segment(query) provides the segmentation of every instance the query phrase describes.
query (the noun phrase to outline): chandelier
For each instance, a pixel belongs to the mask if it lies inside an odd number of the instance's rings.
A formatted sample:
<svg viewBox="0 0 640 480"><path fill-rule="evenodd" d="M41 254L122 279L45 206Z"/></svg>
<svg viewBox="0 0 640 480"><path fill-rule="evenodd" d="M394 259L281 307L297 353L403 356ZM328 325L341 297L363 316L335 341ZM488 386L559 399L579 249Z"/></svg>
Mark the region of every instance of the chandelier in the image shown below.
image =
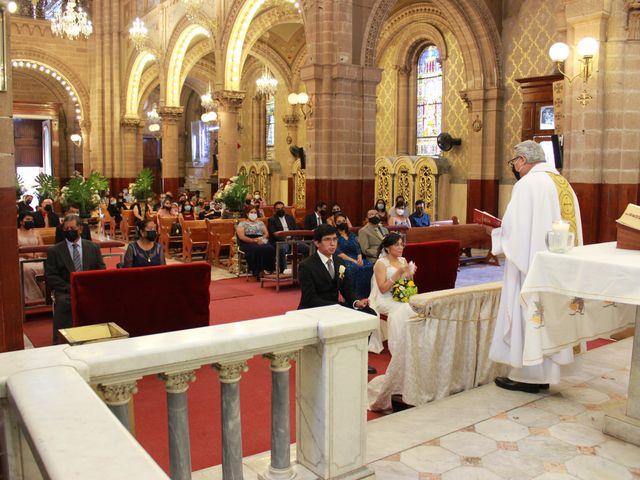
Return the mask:
<svg viewBox="0 0 640 480"><path fill-rule="evenodd" d="M135 48L138 50L144 49L148 36L148 30L140 18L136 18L134 21L132 26L129 30L129 37L134 44Z"/></svg>
<svg viewBox="0 0 640 480"><path fill-rule="evenodd" d="M266 66L265 67L262 76L256 80L256 88L258 93L262 95L273 95L276 93L278 82L272 75Z"/></svg>
<svg viewBox="0 0 640 480"><path fill-rule="evenodd" d="M51 21L51 30L54 35L62 37L66 36L71 40L75 39L81 34L88 38L93 31L92 23L88 18L87 12L74 0L68 0L64 8L61 7L55 14Z"/></svg>
<svg viewBox="0 0 640 480"><path fill-rule="evenodd" d="M148 128L151 133L155 135L160 135L160 126L161 118L157 111L157 105L153 103L152 109L147 112L147 118Z"/></svg>

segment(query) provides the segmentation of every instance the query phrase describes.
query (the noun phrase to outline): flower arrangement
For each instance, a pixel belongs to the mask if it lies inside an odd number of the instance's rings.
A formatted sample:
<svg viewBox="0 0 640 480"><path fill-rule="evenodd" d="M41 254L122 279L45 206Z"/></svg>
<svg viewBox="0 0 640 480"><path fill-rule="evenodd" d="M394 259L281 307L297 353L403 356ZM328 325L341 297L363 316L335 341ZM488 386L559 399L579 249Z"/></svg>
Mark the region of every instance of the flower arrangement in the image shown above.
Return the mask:
<svg viewBox="0 0 640 480"><path fill-rule="evenodd" d="M144 201L152 196L153 192L154 176L150 168L143 168L140 172L136 178L135 183L130 185L129 189L132 195L139 201Z"/></svg>
<svg viewBox="0 0 640 480"><path fill-rule="evenodd" d="M38 198L39 202L41 202L45 199L50 199L53 201L57 200L59 193L59 184L57 179L53 176L42 172L35 178L36 186L36 191Z"/></svg>
<svg viewBox="0 0 640 480"><path fill-rule="evenodd" d="M82 215L89 215L91 211L97 208L100 202L101 194L107 191L108 187L108 179L97 172L91 172L89 176L85 179L79 172L74 172L74 176L69 181L60 191L60 202L66 210L68 205L73 204L78 206Z"/></svg>
<svg viewBox="0 0 640 480"><path fill-rule="evenodd" d="M394 301L405 303L408 303L411 296L418 293L418 289L413 280L410 280L402 278L394 283L392 287L392 296Z"/></svg>
<svg viewBox="0 0 640 480"><path fill-rule="evenodd" d="M242 211L249 188L246 182L246 176L233 176L230 179L222 190L217 192L214 199L223 202L227 210L239 212Z"/></svg>

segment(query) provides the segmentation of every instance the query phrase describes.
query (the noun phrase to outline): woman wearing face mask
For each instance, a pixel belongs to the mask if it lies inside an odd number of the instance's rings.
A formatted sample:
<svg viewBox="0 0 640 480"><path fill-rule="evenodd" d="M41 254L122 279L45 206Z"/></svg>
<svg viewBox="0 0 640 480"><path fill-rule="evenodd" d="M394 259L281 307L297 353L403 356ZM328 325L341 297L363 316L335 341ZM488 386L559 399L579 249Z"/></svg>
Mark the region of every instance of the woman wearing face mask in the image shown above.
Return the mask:
<svg viewBox="0 0 640 480"><path fill-rule="evenodd" d="M380 223L384 225L386 225L388 221L388 214L386 208L386 202L382 199L378 199L374 207L380 219Z"/></svg>
<svg viewBox="0 0 640 480"><path fill-rule="evenodd" d="M336 221L336 217L339 215L346 217L346 222L349 228L352 228L352 225L348 217L344 213L341 208L339 204L334 203L331 209L331 215L326 220L327 223L335 227L337 227Z"/></svg>
<svg viewBox="0 0 640 480"><path fill-rule="evenodd" d="M190 202L186 201L182 206L182 210L179 216L181 222L182 221L188 221L195 220L195 216L194 214L193 207Z"/></svg>
<svg viewBox="0 0 640 480"><path fill-rule="evenodd" d="M265 225L262 221L258 221L258 215L256 207L248 209L247 220L239 222L236 228L236 233L238 237L239 248L244 252L249 270L256 279L260 279L263 271L271 272L275 270L275 247L269 243L269 238L268 231Z"/></svg>
<svg viewBox="0 0 640 480"><path fill-rule="evenodd" d="M157 238L157 228L154 221L147 219L138 224L138 239L128 245L122 265L123 268L157 266L166 264L163 250L160 244L156 242Z"/></svg>
<svg viewBox="0 0 640 480"><path fill-rule="evenodd" d="M338 231L338 243L336 253L340 258L344 260L346 268L346 279L350 282L359 298L367 298L370 292L371 280L373 273L373 264L363 257L361 249L356 235L349 232L349 227L347 223L347 218L340 213L335 216L336 227Z"/></svg>
<svg viewBox="0 0 640 480"><path fill-rule="evenodd" d="M25 303L40 303L44 302L44 293L37 281L36 277L44 274L44 263L26 263L22 265L24 272L24 295ZM40 237L34 229L34 218L31 212L22 211L18 218L18 229L17 234L19 247L43 245ZM21 254L19 259L33 259L42 255L32 253L30 254Z"/></svg>
<svg viewBox="0 0 640 480"><path fill-rule="evenodd" d="M406 216L406 210L405 205L403 201L397 202L394 210L394 214L390 215L388 223L388 226L404 226L411 229L411 224L407 214Z"/></svg>

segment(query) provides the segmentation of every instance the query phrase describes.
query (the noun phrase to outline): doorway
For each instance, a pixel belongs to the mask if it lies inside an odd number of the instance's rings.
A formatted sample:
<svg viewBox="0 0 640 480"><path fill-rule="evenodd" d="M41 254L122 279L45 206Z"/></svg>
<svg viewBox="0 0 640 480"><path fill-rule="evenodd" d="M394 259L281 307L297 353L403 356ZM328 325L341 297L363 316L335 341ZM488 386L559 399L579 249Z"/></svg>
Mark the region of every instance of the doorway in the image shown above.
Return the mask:
<svg viewBox="0 0 640 480"><path fill-rule="evenodd" d="M52 123L50 119L14 118L14 134L16 173L22 181L27 193L32 194L36 199L36 178L40 173L53 174L52 139ZM36 204L31 206L35 208Z"/></svg>

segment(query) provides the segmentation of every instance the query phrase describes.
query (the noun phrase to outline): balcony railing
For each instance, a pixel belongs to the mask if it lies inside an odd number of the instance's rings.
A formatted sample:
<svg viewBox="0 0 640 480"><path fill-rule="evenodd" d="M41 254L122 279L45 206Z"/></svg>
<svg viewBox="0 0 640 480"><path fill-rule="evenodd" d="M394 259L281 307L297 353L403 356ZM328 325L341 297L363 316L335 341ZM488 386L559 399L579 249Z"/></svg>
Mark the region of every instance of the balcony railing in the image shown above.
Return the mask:
<svg viewBox="0 0 640 480"><path fill-rule="evenodd" d="M304 470L324 479L347 475L355 479L370 475L365 459L367 337L377 324L378 318L338 306L288 312L281 316L108 342L73 346L65 345L0 354L0 424L4 431L1 450L5 479L42 478L61 479L166 478L165 474L128 432L128 403L136 389L136 381L146 375L158 375L164 382L167 391L171 479L191 478L187 404L188 387L199 367L210 364L217 370L221 385L222 435L222 470L224 480L243 478L239 383L248 359L262 355L270 364L272 375L272 429L270 466L259 476L264 479L287 479ZM296 400L297 434L296 463L290 464L289 371L291 361L296 361ZM89 387L93 384L105 402Z"/></svg>

